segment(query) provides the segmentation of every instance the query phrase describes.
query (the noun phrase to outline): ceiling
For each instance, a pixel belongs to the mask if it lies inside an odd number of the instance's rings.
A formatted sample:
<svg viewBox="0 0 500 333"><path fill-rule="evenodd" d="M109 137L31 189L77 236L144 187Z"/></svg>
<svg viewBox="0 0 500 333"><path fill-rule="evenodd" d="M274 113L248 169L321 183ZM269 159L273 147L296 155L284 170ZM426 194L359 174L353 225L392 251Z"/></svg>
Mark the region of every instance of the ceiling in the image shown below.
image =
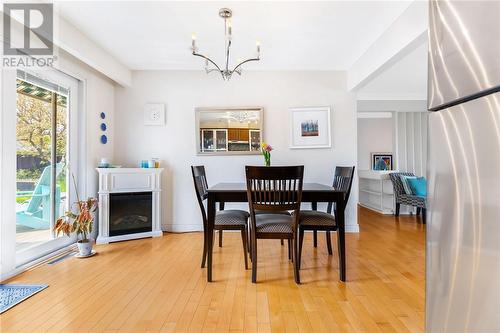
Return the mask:
<svg viewBox="0 0 500 333"><path fill-rule="evenodd" d="M234 59L255 56L255 41L260 40L262 45L262 62L245 65L245 69L274 70L347 70L409 5L412 1L326 1L322 2L304 1L293 2L277 1L227 1L223 2L211 1L193 2L189 1L163 2L82 2L55 2L56 10L65 18L130 69L139 70L166 69L201 69L203 61L190 55L191 35L196 32L199 52L210 55L219 62L223 60L224 37L223 21L218 15L219 8L228 7L233 10L233 44L232 53Z"/></svg>
<svg viewBox="0 0 500 333"><path fill-rule="evenodd" d="M427 43L425 42L416 48L377 76L357 91L359 97L363 99L369 99L373 97L393 99L395 98L408 99L426 99L427 91Z"/></svg>

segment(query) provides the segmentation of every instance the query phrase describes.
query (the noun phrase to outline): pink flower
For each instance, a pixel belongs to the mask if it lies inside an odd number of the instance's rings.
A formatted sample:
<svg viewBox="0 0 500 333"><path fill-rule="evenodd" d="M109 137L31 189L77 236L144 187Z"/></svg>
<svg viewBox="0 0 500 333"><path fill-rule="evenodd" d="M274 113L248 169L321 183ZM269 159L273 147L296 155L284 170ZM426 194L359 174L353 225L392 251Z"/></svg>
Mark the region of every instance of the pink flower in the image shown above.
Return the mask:
<svg viewBox="0 0 500 333"><path fill-rule="evenodd" d="M264 151L271 152L273 149L271 145L266 145L264 149L266 150Z"/></svg>

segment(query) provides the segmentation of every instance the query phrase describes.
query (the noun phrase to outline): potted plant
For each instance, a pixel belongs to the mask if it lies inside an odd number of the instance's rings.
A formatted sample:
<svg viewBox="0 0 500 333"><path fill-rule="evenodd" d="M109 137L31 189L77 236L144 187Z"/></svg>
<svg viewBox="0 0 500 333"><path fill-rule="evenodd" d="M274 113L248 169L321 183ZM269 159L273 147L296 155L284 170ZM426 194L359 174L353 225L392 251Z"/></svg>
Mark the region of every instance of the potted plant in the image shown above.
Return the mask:
<svg viewBox="0 0 500 333"><path fill-rule="evenodd" d="M271 151L273 150L272 146L266 143L262 143L261 146L261 152L264 157L265 161L265 166L270 166L271 164Z"/></svg>
<svg viewBox="0 0 500 333"><path fill-rule="evenodd" d="M93 240L89 237L92 231L94 219L93 214L97 208L98 204L98 199L90 197L86 200L80 200L74 177L72 174L73 181L76 189L77 201L73 204L72 209L68 211L61 217L57 219L54 230L58 236L61 232L62 233L69 237L72 233L76 233L77 237L77 243L80 257L90 256L92 254Z"/></svg>

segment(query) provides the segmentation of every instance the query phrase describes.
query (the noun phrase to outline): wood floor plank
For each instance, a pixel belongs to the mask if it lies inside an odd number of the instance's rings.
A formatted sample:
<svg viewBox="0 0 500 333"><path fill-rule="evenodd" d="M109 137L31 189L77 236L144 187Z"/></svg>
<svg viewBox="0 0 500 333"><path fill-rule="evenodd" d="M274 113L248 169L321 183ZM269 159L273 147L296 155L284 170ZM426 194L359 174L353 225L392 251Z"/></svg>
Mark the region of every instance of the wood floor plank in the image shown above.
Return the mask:
<svg viewBox="0 0 500 333"><path fill-rule="evenodd" d="M214 247L214 283L206 283L206 269L200 269L203 234L199 233L174 234L166 233L163 238L137 240L96 246L99 255L86 259L68 258L52 266L42 265L10 279L7 283L48 283L50 287L0 315L0 332L311 332L423 332L425 303L425 229L417 217L399 217L383 216L361 208L359 212L360 234L346 234L347 270L347 283L338 281L338 259L336 249L336 234L332 235L334 255L328 256L324 234L319 232L317 249L312 246L312 234L306 232L302 254L301 285L294 284L293 265L288 259L287 246L281 246L278 240L258 240L258 284L250 283L251 271L245 270L240 234L228 232L224 234L223 248Z"/></svg>

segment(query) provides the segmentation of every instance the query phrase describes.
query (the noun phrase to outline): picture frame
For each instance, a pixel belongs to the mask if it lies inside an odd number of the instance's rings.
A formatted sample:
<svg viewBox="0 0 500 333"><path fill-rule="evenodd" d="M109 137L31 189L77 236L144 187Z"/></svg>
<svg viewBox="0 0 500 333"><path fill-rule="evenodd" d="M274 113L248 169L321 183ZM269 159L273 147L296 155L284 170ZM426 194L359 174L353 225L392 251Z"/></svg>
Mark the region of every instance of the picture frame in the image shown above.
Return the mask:
<svg viewBox="0 0 500 333"><path fill-rule="evenodd" d="M298 107L290 108L290 149L297 149L331 148L331 108L327 106L322 107Z"/></svg>
<svg viewBox="0 0 500 333"><path fill-rule="evenodd" d="M371 153L372 169L372 170L379 171L388 171L393 170L393 154L391 153Z"/></svg>

